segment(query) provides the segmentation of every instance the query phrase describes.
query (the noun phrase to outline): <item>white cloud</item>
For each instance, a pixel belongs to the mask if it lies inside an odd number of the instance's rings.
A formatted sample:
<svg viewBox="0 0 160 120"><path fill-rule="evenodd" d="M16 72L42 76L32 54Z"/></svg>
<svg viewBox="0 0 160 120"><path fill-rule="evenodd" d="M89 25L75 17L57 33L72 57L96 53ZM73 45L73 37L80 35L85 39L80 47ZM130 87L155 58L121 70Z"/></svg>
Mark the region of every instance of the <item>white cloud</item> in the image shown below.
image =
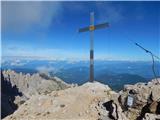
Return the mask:
<svg viewBox="0 0 160 120"><path fill-rule="evenodd" d="M16 61L12 62L11 61L10 66L23 66L27 63L21 62L23 63L19 62L14 62Z"/></svg>
<svg viewBox="0 0 160 120"><path fill-rule="evenodd" d="M15 58L10 58L6 57L8 58L4 57L3 56L1 64L3 65L12 66L22 66L26 65L29 61L25 61L21 59L17 58L13 57Z"/></svg>
<svg viewBox="0 0 160 120"><path fill-rule="evenodd" d="M39 73L44 73L42 74L50 75L50 72L56 73L57 71L54 67L50 66L41 66L36 68Z"/></svg>
<svg viewBox="0 0 160 120"><path fill-rule="evenodd" d="M52 2L34 1L3 1L2 4L2 31L14 31L18 32L23 31L30 30L34 28L33 26L39 27L46 28L54 21L55 22L57 18L57 17L61 11L61 5L60 3L51 1Z"/></svg>
<svg viewBox="0 0 160 120"><path fill-rule="evenodd" d="M77 51L70 50L59 48L37 48L21 46L21 47L17 45L9 45L5 46L1 46L3 47L2 50L3 48L2 55L3 57L8 56L18 56L24 58L22 59L26 58L29 59L27 58L34 60L32 59L41 60L65 60L76 61L78 59L83 60L87 60L89 55L84 52L86 51L78 52L77 54Z"/></svg>

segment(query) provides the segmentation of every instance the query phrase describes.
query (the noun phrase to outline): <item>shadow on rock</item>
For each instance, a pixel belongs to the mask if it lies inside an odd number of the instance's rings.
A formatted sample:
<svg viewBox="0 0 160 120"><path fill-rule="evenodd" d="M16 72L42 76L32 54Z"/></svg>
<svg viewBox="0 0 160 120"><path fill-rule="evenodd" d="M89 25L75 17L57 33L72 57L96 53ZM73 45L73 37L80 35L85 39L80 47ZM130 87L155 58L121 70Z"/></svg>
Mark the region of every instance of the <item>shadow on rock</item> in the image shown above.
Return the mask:
<svg viewBox="0 0 160 120"><path fill-rule="evenodd" d="M115 101L111 100L110 101L103 103L103 106L107 109L105 110L109 111L108 117L112 119L113 120L118 120L119 116L118 118L117 104L113 102Z"/></svg>
<svg viewBox="0 0 160 120"><path fill-rule="evenodd" d="M156 115L160 114L160 102L157 102L155 101L151 103L148 103L142 108L140 116L138 116L136 120L142 120L144 118L146 113L149 113L158 114Z"/></svg>
<svg viewBox="0 0 160 120"><path fill-rule="evenodd" d="M14 103L15 97L16 96L22 96L22 93L17 90L19 89L15 86L12 87L11 83L9 81L11 80L5 80L3 74L1 70L1 118L3 118L11 114L18 108L16 104Z"/></svg>
<svg viewBox="0 0 160 120"><path fill-rule="evenodd" d="M141 116L138 116L136 120L142 120L144 117L146 113L150 113L150 109L149 108L150 104L146 104L142 109L140 115Z"/></svg>

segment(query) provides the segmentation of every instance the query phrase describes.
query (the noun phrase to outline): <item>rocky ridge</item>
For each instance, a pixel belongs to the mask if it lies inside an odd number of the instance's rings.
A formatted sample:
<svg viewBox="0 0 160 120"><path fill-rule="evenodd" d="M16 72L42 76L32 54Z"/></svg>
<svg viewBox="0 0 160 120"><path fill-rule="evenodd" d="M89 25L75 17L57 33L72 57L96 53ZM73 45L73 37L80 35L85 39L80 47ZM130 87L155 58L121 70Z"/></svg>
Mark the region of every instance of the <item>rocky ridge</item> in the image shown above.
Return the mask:
<svg viewBox="0 0 160 120"><path fill-rule="evenodd" d="M102 84L98 82L89 83L89 82L82 85L81 86L69 85L65 83L60 80L55 80L59 82L66 87L59 87L51 86L55 89L48 90L48 83L42 85L45 85L44 90L40 90L40 92L32 92L35 91L39 91L38 87L34 86L33 82L27 82L32 87L26 87L18 88L27 96L28 94L29 98L22 104L20 104L18 109L12 114L4 118L4 120L19 120L23 119L40 120L45 119L47 120L52 119L59 120L57 119L66 120L76 119L91 120L159 120L160 118L160 88L160 79L156 80L153 80L147 83L138 83L134 85L125 85L123 90L118 93L114 92L109 86ZM38 76L36 80L38 81L37 84L41 84L38 79L50 80L46 76L42 75L37 75L32 75L31 80L35 78L34 76ZM23 84L16 81L11 81L17 86ZM132 97L132 102L128 106L129 96ZM24 91L27 89L32 88L35 87L33 91ZM19 94L14 101L18 100L17 97L22 98ZM46 87L48 91L46 92L45 92ZM16 79L14 75L12 78ZM27 79L24 76L23 79ZM8 78L7 76L4 77ZM22 76L24 75L19 75Z"/></svg>
<svg viewBox="0 0 160 120"><path fill-rule="evenodd" d="M2 112L1 116L2 118L12 113L21 105L26 101L35 95L39 95L51 93L52 91L65 89L75 85L70 85L64 82L60 79L56 77L50 78L45 75L46 74L41 74L37 73L32 75L28 74L16 73L17 72L10 70L6 70L8 71L1 71L1 92L2 100L1 98L2 103L1 106Z"/></svg>
<svg viewBox="0 0 160 120"><path fill-rule="evenodd" d="M64 82L60 79L56 77L51 78L47 78L45 74L41 74L37 73L32 75L28 74L16 73L17 72L10 70L6 70L8 71L3 71L3 73L4 79L10 82L12 86L16 86L19 90L21 92L28 98L29 98L33 95L40 94L46 94L51 92L55 90L59 90L64 89L70 87L70 85Z"/></svg>

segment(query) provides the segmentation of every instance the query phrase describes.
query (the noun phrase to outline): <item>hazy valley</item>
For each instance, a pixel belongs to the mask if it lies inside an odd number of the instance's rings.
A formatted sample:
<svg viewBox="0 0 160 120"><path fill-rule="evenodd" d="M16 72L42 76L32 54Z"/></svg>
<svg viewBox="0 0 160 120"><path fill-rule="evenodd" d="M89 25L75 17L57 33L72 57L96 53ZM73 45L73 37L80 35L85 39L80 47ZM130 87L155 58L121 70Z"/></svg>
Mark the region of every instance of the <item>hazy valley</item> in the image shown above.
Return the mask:
<svg viewBox="0 0 160 120"><path fill-rule="evenodd" d="M80 85L88 81L89 79L89 61L77 61L57 60L36 60L24 59L20 60L17 58L11 59L5 59L2 63L2 70L6 70L10 69L15 71L19 73L21 72L24 73L31 73L29 74L38 73L44 73L52 77L55 76L59 77L67 83L75 83ZM112 89L117 90L118 90L122 89L124 84L134 84L138 82L147 82L151 79L154 78L152 68L152 64L151 62L133 61L102 61L99 60L95 61L95 80L109 85ZM156 72L157 76L160 76L160 63L156 61Z"/></svg>

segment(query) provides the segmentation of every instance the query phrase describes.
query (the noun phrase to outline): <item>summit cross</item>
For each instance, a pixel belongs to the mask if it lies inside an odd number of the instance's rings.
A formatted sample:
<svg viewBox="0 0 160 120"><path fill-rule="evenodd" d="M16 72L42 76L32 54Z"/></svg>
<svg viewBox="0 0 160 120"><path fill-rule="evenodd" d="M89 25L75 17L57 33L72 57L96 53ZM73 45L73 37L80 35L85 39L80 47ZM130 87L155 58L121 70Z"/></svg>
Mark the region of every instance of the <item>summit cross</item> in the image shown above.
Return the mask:
<svg viewBox="0 0 160 120"><path fill-rule="evenodd" d="M93 40L94 36L94 30L100 29L104 28L109 27L109 23L107 22L95 25L94 24L94 12L91 12L90 15L90 26L82 28L81 27L78 31L79 33L84 32L85 32L89 31L90 33L90 82L93 82L94 80L94 41L93 43L94 39Z"/></svg>

